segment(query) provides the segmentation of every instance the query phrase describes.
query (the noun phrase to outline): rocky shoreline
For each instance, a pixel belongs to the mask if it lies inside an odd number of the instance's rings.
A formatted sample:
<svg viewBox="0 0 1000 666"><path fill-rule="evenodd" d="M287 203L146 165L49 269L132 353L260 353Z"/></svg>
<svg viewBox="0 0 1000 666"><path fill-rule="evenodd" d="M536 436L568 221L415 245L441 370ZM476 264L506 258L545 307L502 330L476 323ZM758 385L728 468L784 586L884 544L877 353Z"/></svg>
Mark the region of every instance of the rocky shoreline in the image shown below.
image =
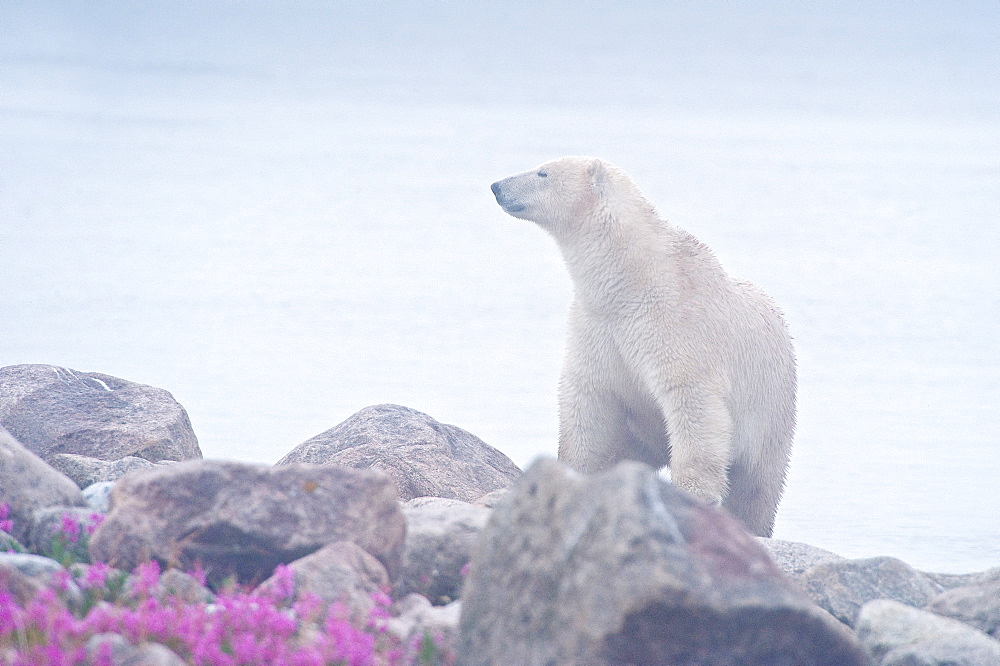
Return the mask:
<svg viewBox="0 0 1000 666"><path fill-rule="evenodd" d="M629 463L590 478L577 475L554 460L539 460L523 473L505 456L470 433L403 406L375 405L296 447L274 466L203 459L185 410L165 391L105 375L43 365L0 367L0 594L21 609L47 590L58 590L58 603L77 612L87 594L88 566L123 572L122 578L154 562L172 589L191 603L209 604L234 583L251 595L308 597L341 609L359 627L382 612L380 630L396 651L356 663L559 664L1000 664L1000 568L963 575L923 573L890 556L852 560L809 545L751 536L724 511L698 503L641 465ZM115 632L88 639L105 645L101 663L189 663L196 657L152 639L137 643ZM0 619L0 664L17 663L23 647ZM53 534L86 535L53 552ZM100 663L92 645L69 663Z"/></svg>

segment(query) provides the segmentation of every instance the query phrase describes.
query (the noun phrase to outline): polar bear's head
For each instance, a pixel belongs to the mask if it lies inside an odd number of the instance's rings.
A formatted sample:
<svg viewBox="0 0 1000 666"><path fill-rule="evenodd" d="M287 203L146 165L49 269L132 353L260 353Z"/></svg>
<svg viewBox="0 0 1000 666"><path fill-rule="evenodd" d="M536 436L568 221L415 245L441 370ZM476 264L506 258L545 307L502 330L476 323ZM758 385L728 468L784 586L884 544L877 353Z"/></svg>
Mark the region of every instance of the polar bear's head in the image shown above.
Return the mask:
<svg viewBox="0 0 1000 666"><path fill-rule="evenodd" d="M505 178L492 184L491 188L499 205L509 214L515 217L535 222L558 237L568 233L575 233L588 224L601 222L594 214L600 211L608 212L620 202L645 201L625 173L602 160L591 157L565 157L542 164L531 170Z"/></svg>

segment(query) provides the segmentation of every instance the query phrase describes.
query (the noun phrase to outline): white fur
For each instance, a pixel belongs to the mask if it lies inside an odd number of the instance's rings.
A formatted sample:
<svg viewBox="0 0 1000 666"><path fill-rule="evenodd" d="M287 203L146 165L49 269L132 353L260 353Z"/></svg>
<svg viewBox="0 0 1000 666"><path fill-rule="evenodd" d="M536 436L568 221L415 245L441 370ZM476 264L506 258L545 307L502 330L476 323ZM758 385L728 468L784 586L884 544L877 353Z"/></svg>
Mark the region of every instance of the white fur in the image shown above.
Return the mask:
<svg viewBox="0 0 1000 666"><path fill-rule="evenodd" d="M535 222L555 237L576 288L569 318L567 351L560 386L560 459L584 473L604 469L623 459L639 460L660 469L669 464L673 482L704 500L723 504L755 534L769 536L784 483L794 429L796 374L793 347L781 314L767 295L751 283L730 278L709 249L685 231L662 220L625 173L604 161L585 157L566 157L492 184L498 202L510 215Z"/></svg>

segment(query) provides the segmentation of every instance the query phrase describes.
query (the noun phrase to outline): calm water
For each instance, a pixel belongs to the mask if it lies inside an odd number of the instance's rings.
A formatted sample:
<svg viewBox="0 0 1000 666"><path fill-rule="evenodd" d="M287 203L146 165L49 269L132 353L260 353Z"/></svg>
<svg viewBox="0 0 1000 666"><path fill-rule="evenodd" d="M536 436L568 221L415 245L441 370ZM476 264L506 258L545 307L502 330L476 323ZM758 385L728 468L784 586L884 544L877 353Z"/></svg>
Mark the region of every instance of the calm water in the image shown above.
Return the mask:
<svg viewBox="0 0 1000 666"><path fill-rule="evenodd" d="M1000 565L1000 124L1000 7L994 3L890 4L847 12L836 4L756 3L728 11L703 5L585 3L583 11L537 1L526 5L338 5L9 3L0 4L0 365L46 362L166 387L187 408L206 456L273 462L299 443L369 404L396 401L472 431L523 465L556 449L556 388L570 285L553 242L532 225L503 215L488 189L493 180L564 154L596 154L624 167L665 216L711 245L731 272L762 284L786 310L800 359L800 412L795 454L775 536L812 543L849 556L895 555L925 570L966 571Z"/></svg>

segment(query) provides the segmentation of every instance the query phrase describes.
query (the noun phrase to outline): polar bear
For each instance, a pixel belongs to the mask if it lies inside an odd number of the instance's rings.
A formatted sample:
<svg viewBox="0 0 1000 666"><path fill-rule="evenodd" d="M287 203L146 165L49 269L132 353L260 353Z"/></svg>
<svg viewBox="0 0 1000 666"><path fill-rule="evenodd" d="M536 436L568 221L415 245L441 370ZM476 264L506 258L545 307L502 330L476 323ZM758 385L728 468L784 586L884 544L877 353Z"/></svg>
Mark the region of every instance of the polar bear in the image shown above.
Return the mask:
<svg viewBox="0 0 1000 666"><path fill-rule="evenodd" d="M754 284L730 278L710 249L683 230L663 220L624 172L603 160L587 157L565 157L491 184L497 202L509 215L537 223L555 238L574 284L574 297L569 316L567 349L559 387L559 458L582 473L605 469L626 458L660 468L669 465L672 481L701 499L727 507L754 535L770 536L788 465L795 422L796 369L791 339L781 313L769 297Z"/></svg>

